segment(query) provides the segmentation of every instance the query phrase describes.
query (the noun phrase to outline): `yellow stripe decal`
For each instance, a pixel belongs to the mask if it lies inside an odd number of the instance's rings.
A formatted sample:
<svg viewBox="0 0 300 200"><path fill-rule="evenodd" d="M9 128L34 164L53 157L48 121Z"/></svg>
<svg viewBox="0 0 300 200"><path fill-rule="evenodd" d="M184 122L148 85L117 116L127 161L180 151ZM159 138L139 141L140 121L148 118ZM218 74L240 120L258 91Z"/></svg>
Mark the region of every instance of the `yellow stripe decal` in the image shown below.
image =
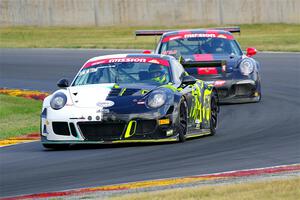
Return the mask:
<svg viewBox="0 0 300 200"><path fill-rule="evenodd" d="M122 96L126 90L126 88L123 88L120 93L119 96Z"/></svg>
<svg viewBox="0 0 300 200"><path fill-rule="evenodd" d="M208 121L210 120L210 114L211 110L210 105L210 96L212 92L212 90L210 89L205 89L204 94L204 99L203 114L203 118L205 118L207 122Z"/></svg>
<svg viewBox="0 0 300 200"><path fill-rule="evenodd" d="M112 143L145 143L150 142L148 143L157 142L166 142L177 141L177 138L166 138L164 139L151 139L135 140L124 140L112 141Z"/></svg>
<svg viewBox="0 0 300 200"><path fill-rule="evenodd" d="M187 135L187 138L191 138L203 136L208 135L211 133L209 132L206 132L202 133L190 135Z"/></svg>

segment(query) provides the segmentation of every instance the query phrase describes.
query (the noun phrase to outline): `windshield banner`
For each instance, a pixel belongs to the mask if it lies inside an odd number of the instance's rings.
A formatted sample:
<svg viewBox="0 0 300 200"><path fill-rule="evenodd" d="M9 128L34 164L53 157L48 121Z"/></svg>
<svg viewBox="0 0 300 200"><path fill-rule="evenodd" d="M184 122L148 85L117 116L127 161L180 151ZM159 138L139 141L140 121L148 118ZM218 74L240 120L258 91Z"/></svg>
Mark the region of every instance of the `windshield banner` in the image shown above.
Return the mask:
<svg viewBox="0 0 300 200"><path fill-rule="evenodd" d="M101 64L118 63L128 62L131 63L152 63L159 64L165 66L169 66L169 62L166 60L158 58L146 57L124 57L122 58L117 58L101 59L94 61L86 63L83 68L86 68L91 67L95 65Z"/></svg>

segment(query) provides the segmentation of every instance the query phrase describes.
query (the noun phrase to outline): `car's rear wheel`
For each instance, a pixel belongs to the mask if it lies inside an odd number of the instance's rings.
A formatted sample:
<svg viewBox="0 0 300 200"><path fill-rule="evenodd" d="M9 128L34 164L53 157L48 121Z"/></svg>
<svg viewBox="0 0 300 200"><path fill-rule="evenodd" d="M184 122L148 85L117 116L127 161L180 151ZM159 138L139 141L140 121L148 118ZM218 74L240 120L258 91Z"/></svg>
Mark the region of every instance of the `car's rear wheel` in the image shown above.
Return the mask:
<svg viewBox="0 0 300 200"><path fill-rule="evenodd" d="M262 95L260 91L256 102L260 102L262 97Z"/></svg>
<svg viewBox="0 0 300 200"><path fill-rule="evenodd" d="M261 88L261 84L259 80L258 84L257 89L258 87L257 91L258 89L258 96L256 97L256 101L254 102L260 102L262 97Z"/></svg>
<svg viewBox="0 0 300 200"><path fill-rule="evenodd" d="M69 144L42 144L44 148L51 149L56 149L61 150L69 148Z"/></svg>
<svg viewBox="0 0 300 200"><path fill-rule="evenodd" d="M211 135L214 135L216 132L216 130L218 122L218 116L219 108L218 101L218 97L216 93L217 92L213 92L211 98L211 110L210 125L210 129Z"/></svg>
<svg viewBox="0 0 300 200"><path fill-rule="evenodd" d="M187 126L187 104L183 99L180 104L179 113L179 123L178 128L179 140L180 142L184 142L186 140Z"/></svg>

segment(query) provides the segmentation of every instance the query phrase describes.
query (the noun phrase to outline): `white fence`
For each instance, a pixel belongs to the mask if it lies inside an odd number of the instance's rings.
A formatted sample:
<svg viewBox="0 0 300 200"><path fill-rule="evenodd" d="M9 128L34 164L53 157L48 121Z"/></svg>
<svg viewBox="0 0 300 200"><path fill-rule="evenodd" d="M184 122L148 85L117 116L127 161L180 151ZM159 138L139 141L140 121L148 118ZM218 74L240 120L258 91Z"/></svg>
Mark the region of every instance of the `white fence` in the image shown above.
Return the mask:
<svg viewBox="0 0 300 200"><path fill-rule="evenodd" d="M300 23L300 0L0 0L0 26L99 26L137 26L144 25L149 26L172 25L195 25L218 24L237 24L260 23Z"/></svg>

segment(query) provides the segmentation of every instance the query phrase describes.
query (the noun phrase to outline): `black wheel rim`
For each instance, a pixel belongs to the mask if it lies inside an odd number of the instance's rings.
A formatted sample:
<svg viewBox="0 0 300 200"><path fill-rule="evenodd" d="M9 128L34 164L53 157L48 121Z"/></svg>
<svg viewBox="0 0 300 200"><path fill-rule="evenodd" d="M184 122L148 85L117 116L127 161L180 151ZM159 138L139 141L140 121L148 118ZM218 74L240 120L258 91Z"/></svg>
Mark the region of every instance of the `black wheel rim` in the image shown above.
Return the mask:
<svg viewBox="0 0 300 200"><path fill-rule="evenodd" d="M182 134L186 134L187 126L187 117L186 112L187 114L186 108L184 104L181 104L180 109L180 118L179 123L180 127L180 131Z"/></svg>
<svg viewBox="0 0 300 200"><path fill-rule="evenodd" d="M216 103L214 99L212 99L211 108L211 122L212 128L216 128L217 124L217 120L218 110Z"/></svg>

